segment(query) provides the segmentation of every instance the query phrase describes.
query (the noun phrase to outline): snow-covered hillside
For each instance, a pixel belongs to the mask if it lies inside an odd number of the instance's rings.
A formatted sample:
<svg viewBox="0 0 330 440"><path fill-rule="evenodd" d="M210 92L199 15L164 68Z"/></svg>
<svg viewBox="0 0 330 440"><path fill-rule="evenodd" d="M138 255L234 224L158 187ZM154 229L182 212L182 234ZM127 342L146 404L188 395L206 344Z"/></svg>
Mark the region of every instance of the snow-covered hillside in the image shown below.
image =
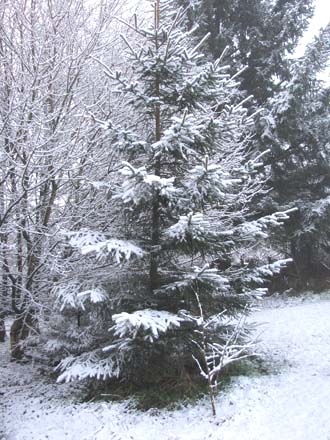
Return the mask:
<svg viewBox="0 0 330 440"><path fill-rule="evenodd" d="M218 396L218 415L213 419L207 398L194 405L176 411L152 410L144 413L131 409L129 403L94 403L76 404L68 384L57 385L44 382L32 366L24 366L9 362L5 344L0 344L0 387L1 396L0 414L4 422L0 426L0 438L7 440L152 440L236 440L330 440L330 296L317 296L286 303L279 301L272 302L270 306L255 314L253 320L265 324L262 331L260 348L272 374L236 378L230 387Z"/></svg>

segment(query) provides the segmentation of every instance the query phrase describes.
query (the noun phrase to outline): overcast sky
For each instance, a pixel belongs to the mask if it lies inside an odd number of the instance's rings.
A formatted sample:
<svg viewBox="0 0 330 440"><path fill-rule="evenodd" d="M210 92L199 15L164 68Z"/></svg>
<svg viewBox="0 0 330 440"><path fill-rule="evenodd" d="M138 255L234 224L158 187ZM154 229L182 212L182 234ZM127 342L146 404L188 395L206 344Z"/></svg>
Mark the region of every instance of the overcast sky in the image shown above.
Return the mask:
<svg viewBox="0 0 330 440"><path fill-rule="evenodd" d="M297 56L301 56L303 53L305 45L316 35L317 35L318 31L321 27L325 27L330 21L330 0L316 0L315 5L316 6L315 11L314 17L312 19L310 24L309 29L306 33L306 35L302 38L300 46L297 51Z"/></svg>
<svg viewBox="0 0 330 440"><path fill-rule="evenodd" d="M314 17L311 24L311 29L315 31L321 27L324 27L330 20L330 1L328 0L316 0L316 7Z"/></svg>

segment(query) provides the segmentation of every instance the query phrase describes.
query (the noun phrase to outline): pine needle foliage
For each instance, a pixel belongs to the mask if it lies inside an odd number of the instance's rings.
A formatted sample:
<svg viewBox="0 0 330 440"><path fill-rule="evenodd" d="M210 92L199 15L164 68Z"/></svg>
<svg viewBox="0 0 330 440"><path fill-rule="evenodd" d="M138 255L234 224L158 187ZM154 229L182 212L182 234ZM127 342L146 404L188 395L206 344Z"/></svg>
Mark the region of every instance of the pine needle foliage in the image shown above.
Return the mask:
<svg viewBox="0 0 330 440"><path fill-rule="evenodd" d="M64 310L78 308L87 319L88 329L93 326L105 329L102 337L94 338L91 349L65 359L60 364L60 381L90 377L117 378L137 383L154 382L165 376L178 377L194 365L193 357L203 364L199 350L201 333L211 343L222 343L227 340L230 328L237 329L237 321L265 291L262 285L264 279L280 269L287 261L253 268L236 260L239 248L248 249L266 238L268 229L279 226L289 215L285 212L250 221L248 206L255 196L262 194L264 182L259 178L260 157L250 156L246 149L253 132L254 116L248 116L243 104L237 104L238 91L236 82L228 73L220 58L211 64L199 52L207 37L196 46L192 44L192 32L183 31L185 12L175 8L172 1L162 0L154 4L153 21L146 29L136 21L132 26L137 37L135 42L125 41L129 75L104 67L105 74L127 104L127 114L132 116L119 124L109 120L100 123L111 140L111 146L121 157L117 176L111 184L111 205L114 219L105 234L83 231L71 231L69 237L76 253L81 253L86 260L84 273L75 270L74 288L63 278L56 289ZM106 266L108 270L99 272L93 268L93 261ZM103 314L94 312L103 303ZM203 321L199 318L201 304L203 309ZM70 289L70 302L65 299Z"/></svg>

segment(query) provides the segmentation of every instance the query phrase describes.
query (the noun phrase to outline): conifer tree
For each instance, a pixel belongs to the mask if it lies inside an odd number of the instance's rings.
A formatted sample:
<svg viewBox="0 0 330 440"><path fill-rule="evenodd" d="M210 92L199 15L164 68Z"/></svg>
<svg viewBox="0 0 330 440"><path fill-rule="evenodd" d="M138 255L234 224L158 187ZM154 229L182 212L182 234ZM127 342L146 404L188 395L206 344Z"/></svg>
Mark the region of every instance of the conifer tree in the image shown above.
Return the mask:
<svg viewBox="0 0 330 440"><path fill-rule="evenodd" d="M254 126L253 116L248 116L243 103L237 104L237 85L219 59L213 63L205 61L199 50L207 37L196 46L192 44L191 32L182 31L185 16L182 10L176 11L172 0L161 0L154 5L154 21L146 30L136 20L134 29L138 37L136 43L125 41L127 48L127 60L131 70L128 77L105 66L105 74L116 87L117 92L126 102L128 119L119 124L109 120L100 123L108 133L112 148L120 154L122 159L117 178L102 184L107 188L112 214L106 231L71 231L67 232L73 251L67 277L62 277L57 287L58 298L67 314L79 309L80 319L76 330L81 342L58 366L62 373L58 380L117 377L135 382L156 381L167 375L179 377L187 365L194 364L192 355L202 367L204 362L197 347L203 344L220 344L227 340L240 315L247 312L264 291L263 280L284 265L286 260L256 268L234 262L243 246L247 254L249 247L266 238L268 228L279 225L289 215L282 211L250 222L248 204L263 191L263 184L256 170L261 166L260 157L249 156L245 150ZM74 266L74 260L80 252L86 259L82 269Z"/></svg>
<svg viewBox="0 0 330 440"><path fill-rule="evenodd" d="M188 19L187 23L189 28L199 25L198 34L203 35L209 32L210 37L204 50L215 59L220 56L225 47L227 47L231 65L236 71L245 68L241 75L240 88L247 96L252 95L259 106L265 106L268 99L278 92L281 82L287 80L290 74L290 60L288 55L293 53L313 13L313 0L205 0L177 0L178 4L189 8Z"/></svg>
<svg viewBox="0 0 330 440"><path fill-rule="evenodd" d="M292 63L290 78L283 87L282 91L270 101L271 113L270 118L266 119L270 128L264 132L263 142L273 145L271 157L272 169L271 183L273 188L272 197L272 207L284 206L289 207L294 205L299 209L286 226L288 241L288 253L292 256L301 288L314 279L328 278L330 272L328 255L330 250L328 237L329 207L329 141L330 118L329 105L329 89L318 76L327 67L329 60L330 24L319 32L321 33L307 46L304 56Z"/></svg>
<svg viewBox="0 0 330 440"><path fill-rule="evenodd" d="M293 258L289 287L303 288L315 278L325 278L329 277L328 242L328 209L326 201L328 190L328 142L326 133L328 129L328 92L317 79L317 75L324 67L328 59L328 29L324 29L302 58L297 62L292 56L313 12L314 1L295 0L279 1L223 0L198 0L193 2L178 0L178 4L189 5L189 28L198 23L200 33L211 32L211 37L206 51L214 58L229 44L235 68L246 68L241 77L240 89L244 95L253 94L256 102L265 108L257 124L257 133L250 147L260 151L270 148L272 153L267 155L266 162L271 175L270 187L274 188L269 197L257 207L264 213L287 207L296 206L300 208L287 224L284 234L273 239L271 244L283 253Z"/></svg>

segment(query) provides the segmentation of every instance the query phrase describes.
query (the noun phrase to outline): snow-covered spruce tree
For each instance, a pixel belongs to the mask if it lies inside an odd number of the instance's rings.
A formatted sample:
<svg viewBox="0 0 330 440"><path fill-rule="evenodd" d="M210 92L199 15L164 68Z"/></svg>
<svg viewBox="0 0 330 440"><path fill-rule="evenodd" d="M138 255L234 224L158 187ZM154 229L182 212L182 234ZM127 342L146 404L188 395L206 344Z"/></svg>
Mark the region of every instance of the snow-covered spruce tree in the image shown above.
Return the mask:
<svg viewBox="0 0 330 440"><path fill-rule="evenodd" d="M202 334L209 344L226 341L231 331L237 327L235 320L250 309L251 303L265 291L261 286L265 277L269 276L286 262L255 268L233 263L241 246L246 248L267 236L267 227L279 225L288 214L280 213L249 222L247 204L262 191L263 182L257 181L259 158L250 158L245 149L253 129L253 117L248 117L242 105L232 104L237 94L235 79L228 76L219 59L214 63L205 63L198 47L191 47L191 34L181 30L185 12L175 12L171 1L164 0L155 4L153 24L145 30L136 23L137 43L127 43L127 62L132 70L129 78L106 67L104 71L126 102L128 118L119 124L109 120L102 124L111 136L112 146L121 156L122 162L112 184L105 182L111 214L107 231L72 231L68 234L74 253L84 254L87 261L80 272L74 269L61 279L56 291L64 309L81 311L77 329L83 343L75 345L75 351L60 363L60 380L115 377L137 383L156 382L167 377L178 377L194 365L193 356L203 364L198 344ZM199 319L202 305L203 320Z"/></svg>

